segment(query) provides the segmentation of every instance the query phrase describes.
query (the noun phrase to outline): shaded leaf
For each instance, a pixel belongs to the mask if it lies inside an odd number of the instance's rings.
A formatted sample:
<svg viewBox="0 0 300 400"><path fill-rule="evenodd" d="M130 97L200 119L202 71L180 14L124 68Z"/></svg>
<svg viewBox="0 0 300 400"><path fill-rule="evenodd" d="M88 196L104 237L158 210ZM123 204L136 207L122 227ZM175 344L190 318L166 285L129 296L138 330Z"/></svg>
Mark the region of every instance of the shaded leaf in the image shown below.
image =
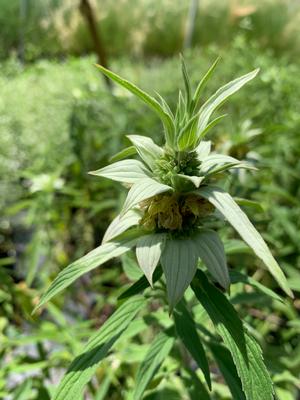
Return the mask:
<svg viewBox="0 0 300 400"><path fill-rule="evenodd" d="M134 146L130 146L124 149L112 156L109 160L111 162L116 162L124 159L132 155L134 155L138 152L136 152L136 148Z"/></svg>
<svg viewBox="0 0 300 400"><path fill-rule="evenodd" d="M167 290L169 305L171 311L181 298L194 276L197 268L198 255L193 242L189 239L170 239L166 241L164 250L162 254L161 261L162 266L166 279Z"/></svg>
<svg viewBox="0 0 300 400"><path fill-rule="evenodd" d="M211 383L209 367L205 352L196 329L194 320L193 319L182 301L175 307L174 313L174 317L176 329L178 335L184 344L186 348L189 352L196 362L198 366L202 371L205 377L207 384L211 390Z"/></svg>
<svg viewBox="0 0 300 400"><path fill-rule="evenodd" d="M231 354L242 383L243 390L246 396L247 400L273 400L273 385L268 372L263 361L262 353L259 346L252 336L247 332L232 305L224 295L213 285L208 280L203 272L198 270L195 278L192 283L192 288L196 296L209 315L217 330Z"/></svg>
<svg viewBox="0 0 300 400"><path fill-rule="evenodd" d="M223 244L216 232L206 229L201 229L193 238L198 254L198 255L206 266L208 270L220 285L226 289L230 286L230 280L227 266L225 253Z"/></svg>

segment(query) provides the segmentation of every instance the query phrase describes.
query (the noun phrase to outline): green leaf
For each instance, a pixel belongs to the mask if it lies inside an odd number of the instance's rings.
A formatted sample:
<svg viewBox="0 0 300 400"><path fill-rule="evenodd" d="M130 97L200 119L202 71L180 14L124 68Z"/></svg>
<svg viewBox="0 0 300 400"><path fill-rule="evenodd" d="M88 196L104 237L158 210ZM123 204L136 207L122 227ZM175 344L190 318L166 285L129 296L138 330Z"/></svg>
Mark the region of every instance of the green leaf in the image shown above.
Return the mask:
<svg viewBox="0 0 300 400"><path fill-rule="evenodd" d="M197 136L196 137L197 131L197 124L198 114L189 119L184 127L181 130L178 135L177 142L178 150L183 151L193 147L195 142L196 142Z"/></svg>
<svg viewBox="0 0 300 400"><path fill-rule="evenodd" d="M166 142L168 146L172 146L174 139L174 124L170 116L165 111L156 99L151 96L133 84L126 80L122 78L116 74L100 65L96 65L101 71L105 75L132 93L139 98L146 104L156 112L161 119L165 128L166 134Z"/></svg>
<svg viewBox="0 0 300 400"><path fill-rule="evenodd" d="M153 179L149 178L146 178L139 181L133 185L129 191L123 207L121 215L125 214L128 210L132 208L139 203L149 198L164 192L172 190L171 187L160 183Z"/></svg>
<svg viewBox="0 0 300 400"><path fill-rule="evenodd" d="M139 265L144 273L150 284L152 287L152 276L159 262L163 248L166 238L166 234L149 234L151 235L146 235L140 238L137 243L136 248L136 254Z"/></svg>
<svg viewBox="0 0 300 400"><path fill-rule="evenodd" d="M255 253L265 264L280 286L289 296L294 297L290 289L283 273L261 236L252 224L246 215L235 202L229 194L220 188L212 186L205 186L207 187L202 187L195 192L207 199L213 204L237 231L245 242L252 248Z"/></svg>
<svg viewBox="0 0 300 400"><path fill-rule="evenodd" d="M71 364L66 374L60 383L54 395L53 400L72 400L80 398L85 385L90 381L100 363L106 356L108 352L126 329L137 313L146 303L145 299L139 295L122 304L117 310L90 339L83 351Z"/></svg>
<svg viewBox="0 0 300 400"><path fill-rule="evenodd" d="M140 279L133 284L118 297L118 300L126 299L127 298L140 293L150 286L148 281L147 278L143 275ZM159 267L157 267L154 272L153 277L153 284L160 279L160 278L162 274L162 269Z"/></svg>
<svg viewBox="0 0 300 400"><path fill-rule="evenodd" d="M142 399L142 396L148 385L154 376L169 353L173 345L174 341L174 337L170 335L169 331L161 332L155 339L150 346L149 350L139 369L136 380L135 385L135 389L133 399L136 400Z"/></svg>
<svg viewBox="0 0 300 400"><path fill-rule="evenodd" d="M178 335L184 344L185 346L196 362L198 366L202 371L204 375L209 388L211 389L211 383L209 367L205 352L196 329L194 320L193 319L182 301L175 307L174 313L174 317L176 329Z"/></svg>
<svg viewBox="0 0 300 400"><path fill-rule="evenodd" d="M47 290L42 296L38 304L33 311L34 312L43 305L60 292L71 284L77 279L84 274L99 266L112 258L120 256L135 246L138 240L138 236L137 238L129 238L112 242L106 243L96 248L84 256L74 262L60 272Z"/></svg>
<svg viewBox="0 0 300 400"><path fill-rule="evenodd" d="M189 285L195 274L197 267L198 254L197 253L193 241L189 239L167 239L162 255L161 262L166 279L167 290L169 305L171 311L183 296L185 291Z"/></svg>
<svg viewBox="0 0 300 400"><path fill-rule="evenodd" d="M126 148L117 153L108 160L111 162L116 162L128 157L132 155L134 155L138 152L136 152L136 148L134 146L130 146Z"/></svg>
<svg viewBox="0 0 300 400"><path fill-rule="evenodd" d="M223 166L227 166L231 168L238 168L253 169L257 169L250 164L238 160L233 157L225 155L219 154L211 154L201 160L202 162L200 168L200 173L207 175L208 174L213 174L218 170L219 172L219 167Z"/></svg>
<svg viewBox="0 0 300 400"><path fill-rule="evenodd" d="M201 94L202 94L204 87L205 89L206 84L212 75L216 67L220 60L220 57L218 57L212 65L204 76L199 83L197 87L194 95L192 100L191 107L191 109L192 113L197 106L199 102Z"/></svg>
<svg viewBox="0 0 300 400"><path fill-rule="evenodd" d="M190 107L191 97L191 88L190 81L187 70L185 62L183 57L181 54L181 66L184 83L185 87L186 97L186 104L188 108Z"/></svg>
<svg viewBox="0 0 300 400"><path fill-rule="evenodd" d="M273 400L273 385L264 363L261 350L258 344L250 335L244 327L233 306L223 294L213 285L208 280L203 272L198 270L195 278L192 283L192 288L197 298L208 313L216 328L230 352L234 361L237 371L242 383L243 390L246 396L247 400Z"/></svg>
<svg viewBox="0 0 300 400"><path fill-rule="evenodd" d="M228 115L226 114L220 115L222 116L217 117L208 124L205 129L204 129L199 133L198 134L198 142L204 138L210 130L214 127Z"/></svg>
<svg viewBox="0 0 300 400"><path fill-rule="evenodd" d="M223 244L216 232L207 229L203 229L196 234L193 238L199 256L211 274L221 286L227 289L230 284L230 280L227 266L225 253Z"/></svg>
<svg viewBox="0 0 300 400"><path fill-rule="evenodd" d="M103 244L110 241L118 236L124 232L128 229L133 226L138 225L139 222L141 218L141 215L139 211L132 209L134 210L129 210L126 214L122 215L118 215L110 224L107 229L102 240L102 244Z"/></svg>
<svg viewBox="0 0 300 400"><path fill-rule="evenodd" d="M201 183L205 178L206 177L190 176L181 174L177 174L172 176L171 180L173 187L174 185L175 191L178 187L178 191L183 192L188 192L195 189L195 188L199 188L199 187Z"/></svg>
<svg viewBox="0 0 300 400"><path fill-rule="evenodd" d="M202 141L201 139L201 141L197 147L196 146L195 152L196 150L198 160L202 161L205 158L210 154L211 148L211 141Z"/></svg>
<svg viewBox="0 0 300 400"><path fill-rule="evenodd" d="M185 373L182 378L187 389L189 396L190 400L212 400L205 386L202 382L198 377L196 373L189 368L188 370L187 367L184 371L187 375L185 377Z"/></svg>
<svg viewBox="0 0 300 400"><path fill-rule="evenodd" d="M284 300L276 293L270 289L266 287L254 279L240 272L236 271L230 271L229 276L230 274L230 279L232 284L237 283L242 283L247 284L255 288L262 293L263 293L268 296L275 300L279 301L284 304Z"/></svg>
<svg viewBox="0 0 300 400"><path fill-rule="evenodd" d="M104 177L113 180L126 183L135 183L147 177L151 176L151 173L142 162L132 159L126 159L112 164L98 170L89 172L92 175Z"/></svg>
<svg viewBox="0 0 300 400"><path fill-rule="evenodd" d="M143 160L152 170L154 169L156 160L160 158L163 154L163 152L162 148L156 145L151 138L143 136L135 135L128 135L129 140L132 142L138 153Z"/></svg>
<svg viewBox="0 0 300 400"><path fill-rule="evenodd" d="M235 366L230 353L227 348L219 344L209 341L208 344L216 361L223 376L232 394L233 400L246 400L246 398L242 388L241 382L236 370Z"/></svg>
<svg viewBox="0 0 300 400"><path fill-rule="evenodd" d="M200 110L200 114L198 124L198 132L200 132L201 137L201 132L205 129L212 114L216 109L224 103L227 99L241 88L248 82L254 78L258 74L259 68L249 73L230 82L224 86L217 90L217 92L204 103Z"/></svg>

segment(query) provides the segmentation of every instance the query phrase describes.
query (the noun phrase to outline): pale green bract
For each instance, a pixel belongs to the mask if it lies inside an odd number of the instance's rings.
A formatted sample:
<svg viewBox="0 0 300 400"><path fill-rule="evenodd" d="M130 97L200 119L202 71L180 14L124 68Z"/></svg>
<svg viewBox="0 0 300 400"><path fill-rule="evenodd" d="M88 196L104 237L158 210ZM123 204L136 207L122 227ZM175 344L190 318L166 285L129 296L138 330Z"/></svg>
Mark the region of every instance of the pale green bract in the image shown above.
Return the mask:
<svg viewBox="0 0 300 400"><path fill-rule="evenodd" d="M230 281L247 283L272 299L282 300L276 293L243 274L228 270L223 244L216 231L216 219L225 218L265 264L280 286L288 295L293 296L282 271L261 236L231 196L215 183L235 169L241 168L255 170L255 166L227 155L211 152L212 142L203 139L225 115L210 120L215 111L231 96L257 75L257 69L232 81L221 88L200 107L201 93L218 64L219 58L201 80L193 94L186 66L182 58L182 69L185 93L179 92L177 108L173 112L165 100L159 95L157 100L133 84L101 66L97 66L104 74L139 98L159 116L164 127L165 145L159 146L149 137L138 135L127 135L131 145L112 157L113 163L90 174L124 183L129 190L120 214L112 221L104 235L102 245L93 250L61 271L41 298L36 309L43 305L85 273L136 247L137 261L144 275L118 298L125 301L90 341L82 354L77 357L61 382L54 399L70 400L79 394L95 372L98 364L119 339L141 307L145 304L143 297L133 296L150 286L160 294L159 298L174 315L175 321L169 321L170 328L155 337L138 371L132 397L136 400L141 399L148 385L174 345L176 337L183 344L202 370L209 388L211 384L208 363L198 330L198 326L186 307L184 295L190 284L195 295L214 324L217 333L231 353L222 353L222 348L215 339L209 345L231 390L233 396L245 400L272 400L274 393L270 377L264 364L260 347L246 329L228 299L212 282L218 283L225 291L229 288ZM251 205L255 202L240 199L241 204ZM207 269L207 276L199 268ZM205 387L199 379L199 387Z"/></svg>

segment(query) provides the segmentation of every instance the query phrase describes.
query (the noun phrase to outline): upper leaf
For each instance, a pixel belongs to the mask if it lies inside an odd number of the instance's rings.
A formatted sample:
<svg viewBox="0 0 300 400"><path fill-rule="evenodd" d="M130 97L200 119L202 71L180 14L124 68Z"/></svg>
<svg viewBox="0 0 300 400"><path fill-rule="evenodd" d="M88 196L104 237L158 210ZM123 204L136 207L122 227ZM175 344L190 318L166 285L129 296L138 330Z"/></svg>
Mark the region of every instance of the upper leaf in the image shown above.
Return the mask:
<svg viewBox="0 0 300 400"><path fill-rule="evenodd" d="M191 111L194 111L198 104L203 90L204 89L206 84L212 75L214 71L220 60L220 57L216 59L216 60L204 76L199 83L197 87L194 95L192 100L191 107Z"/></svg>
<svg viewBox="0 0 300 400"><path fill-rule="evenodd" d="M128 90L136 96L140 98L140 99L157 113L161 119L164 125L166 133L166 142L168 146L172 145L174 141L174 124L170 116L163 108L157 100L139 88L135 85L124 79L100 65L96 65L101 71L104 74L114 81Z"/></svg>
<svg viewBox="0 0 300 400"><path fill-rule="evenodd" d="M198 254L194 244L190 239L170 239L166 241L164 250L162 254L161 261L162 266L166 279L167 291L170 310L172 310L182 297L185 291L189 285L195 274L197 267Z"/></svg>
<svg viewBox="0 0 300 400"><path fill-rule="evenodd" d="M197 146L195 150L197 154L197 158L201 161L210 154L211 148L211 141L201 141L198 146Z"/></svg>
<svg viewBox="0 0 300 400"><path fill-rule="evenodd" d="M85 385L90 381L101 361L126 329L138 312L146 303L145 299L140 296L135 296L120 306L113 314L91 338L80 355L76 357L70 366L66 374L60 383L54 395L53 400L72 400L81 398L81 394Z"/></svg>
<svg viewBox="0 0 300 400"><path fill-rule="evenodd" d="M110 241L124 232L131 227L138 224L141 218L141 214L136 210L129 210L126 214L122 215L118 215L110 224L107 229L102 240L103 244Z"/></svg>
<svg viewBox="0 0 300 400"><path fill-rule="evenodd" d="M149 234L151 235L146 235L140 238L137 243L136 248L136 253L137 259L139 264L150 284L152 287L152 277L153 273L159 262L163 248L166 237L166 234Z"/></svg>
<svg viewBox="0 0 300 400"><path fill-rule="evenodd" d="M103 177L117 181L131 184L148 177L151 176L151 173L142 162L132 159L127 159L125 160L119 161L98 170L89 172L89 174Z"/></svg>
<svg viewBox="0 0 300 400"><path fill-rule="evenodd" d="M290 289L283 273L270 251L263 239L245 214L229 194L220 188L212 186L206 186L201 188L194 192L207 199L216 207L236 230L247 244L251 247L256 254L265 264L280 286L289 296L294 297Z"/></svg>
<svg viewBox="0 0 300 400"><path fill-rule="evenodd" d="M125 238L125 239L112 242L106 243L96 248L84 256L74 262L60 272L47 290L42 296L37 306L35 307L34 312L43 305L60 292L71 284L82 275L101 265L110 259L121 255L129 250L136 245L138 238Z"/></svg>
<svg viewBox="0 0 300 400"><path fill-rule="evenodd" d="M209 98L200 109L200 114L198 124L198 132L201 137L201 132L205 129L212 114L217 108L221 105L232 95L248 82L254 78L258 74L259 68L253 71L230 82L216 91L214 95Z"/></svg>
<svg viewBox="0 0 300 400"><path fill-rule="evenodd" d="M228 166L230 168L238 168L251 169L255 169L252 165L245 162L241 161L238 160L233 157L226 155L218 154L214 153L216 154L210 154L206 157L203 158L202 161L200 168L200 173L206 175L210 174L210 175L215 173L216 171L220 171L220 167L224 167Z"/></svg>
<svg viewBox="0 0 300 400"><path fill-rule="evenodd" d="M153 170L155 166L155 161L163 155L163 151L162 148L156 145L151 138L143 136L135 135L128 135L129 140L132 142L136 149L138 153L145 163Z"/></svg>
<svg viewBox="0 0 300 400"><path fill-rule="evenodd" d="M223 244L216 232L207 229L203 229L196 234L193 238L199 256L206 266L208 270L221 286L226 289L230 286L230 281Z"/></svg>
<svg viewBox="0 0 300 400"><path fill-rule="evenodd" d="M162 184L155 180L150 178L146 178L137 182L133 185L129 191L122 210L122 214L125 214L128 210L132 208L137 204L149 198L164 192L172 190L172 187Z"/></svg>

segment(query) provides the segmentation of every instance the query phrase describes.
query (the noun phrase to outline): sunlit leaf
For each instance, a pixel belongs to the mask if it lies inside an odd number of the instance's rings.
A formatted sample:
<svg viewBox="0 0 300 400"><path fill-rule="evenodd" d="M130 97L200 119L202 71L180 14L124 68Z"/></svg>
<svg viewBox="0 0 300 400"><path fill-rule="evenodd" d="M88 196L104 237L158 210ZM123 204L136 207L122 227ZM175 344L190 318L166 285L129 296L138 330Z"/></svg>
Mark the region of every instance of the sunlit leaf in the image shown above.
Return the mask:
<svg viewBox="0 0 300 400"><path fill-rule="evenodd" d="M127 230L129 228L138 224L141 218L141 216L140 211L132 209L134 210L129 210L126 214L122 215L118 215L110 224L107 229L102 240L103 244L110 241Z"/></svg>
<svg viewBox="0 0 300 400"><path fill-rule="evenodd" d="M247 244L252 248L255 253L265 264L280 286L289 296L294 297L287 283L285 276L274 258L266 244L261 236L252 224L246 215L235 202L229 194L220 188L212 186L205 186L197 190L197 193L210 201L221 213L236 230Z"/></svg>
<svg viewBox="0 0 300 400"><path fill-rule="evenodd" d="M254 78L258 74L259 68L253 71L230 82L216 91L216 93L207 100L200 110L200 114L198 124L198 131L201 137L201 132L205 129L212 114L216 109L220 106L232 95L248 82Z"/></svg>
<svg viewBox="0 0 300 400"><path fill-rule="evenodd" d="M155 161L163 155L163 151L162 148L155 144L151 138L143 136L135 135L128 135L129 140L132 142L138 153L145 163L153 170L155 166Z"/></svg>
<svg viewBox="0 0 300 400"><path fill-rule="evenodd" d="M60 272L40 299L39 303L34 310L35 311L64 289L73 283L77 279L84 274L99 266L112 258L122 255L136 245L138 237L134 238L130 238L106 243L96 248L84 256L74 262Z"/></svg>
<svg viewBox="0 0 300 400"><path fill-rule="evenodd" d="M149 350L138 371L135 383L135 389L133 397L134 400L138 400L142 399L142 395L154 376L169 353L173 345L174 341L174 337L168 332L161 332L154 340L150 346Z"/></svg>
<svg viewBox="0 0 300 400"><path fill-rule="evenodd" d="M172 190L172 187L162 184L155 180L150 178L146 178L139 181L133 185L129 191L122 210L122 214L125 214L128 210L132 208L139 203L149 198L164 192Z"/></svg>
<svg viewBox="0 0 300 400"><path fill-rule="evenodd" d="M153 273L159 262L162 252L166 238L166 234L149 234L151 235L146 235L140 238L137 243L136 248L136 254L139 265L144 273L151 286L152 284L152 277Z"/></svg>
<svg viewBox="0 0 300 400"><path fill-rule="evenodd" d="M174 124L168 113L166 113L158 101L135 85L124 79L100 65L96 65L101 71L104 74L117 83L125 88L139 98L157 113L161 119L165 127L166 133L166 139L167 145L172 145L174 138Z"/></svg>
<svg viewBox="0 0 300 400"><path fill-rule="evenodd" d="M139 295L130 299L120 306L117 310L103 325L91 338L80 355L75 358L68 369L66 374L60 383L54 395L53 400L72 400L80 398L85 385L89 382L95 373L99 364L106 356L109 351L129 325L138 312L146 303L145 299Z"/></svg>
<svg viewBox="0 0 300 400"><path fill-rule="evenodd" d="M151 173L142 162L132 159L128 159L116 162L98 170L89 172L89 174L103 177L117 181L127 183L134 183L140 180L151 176Z"/></svg>

